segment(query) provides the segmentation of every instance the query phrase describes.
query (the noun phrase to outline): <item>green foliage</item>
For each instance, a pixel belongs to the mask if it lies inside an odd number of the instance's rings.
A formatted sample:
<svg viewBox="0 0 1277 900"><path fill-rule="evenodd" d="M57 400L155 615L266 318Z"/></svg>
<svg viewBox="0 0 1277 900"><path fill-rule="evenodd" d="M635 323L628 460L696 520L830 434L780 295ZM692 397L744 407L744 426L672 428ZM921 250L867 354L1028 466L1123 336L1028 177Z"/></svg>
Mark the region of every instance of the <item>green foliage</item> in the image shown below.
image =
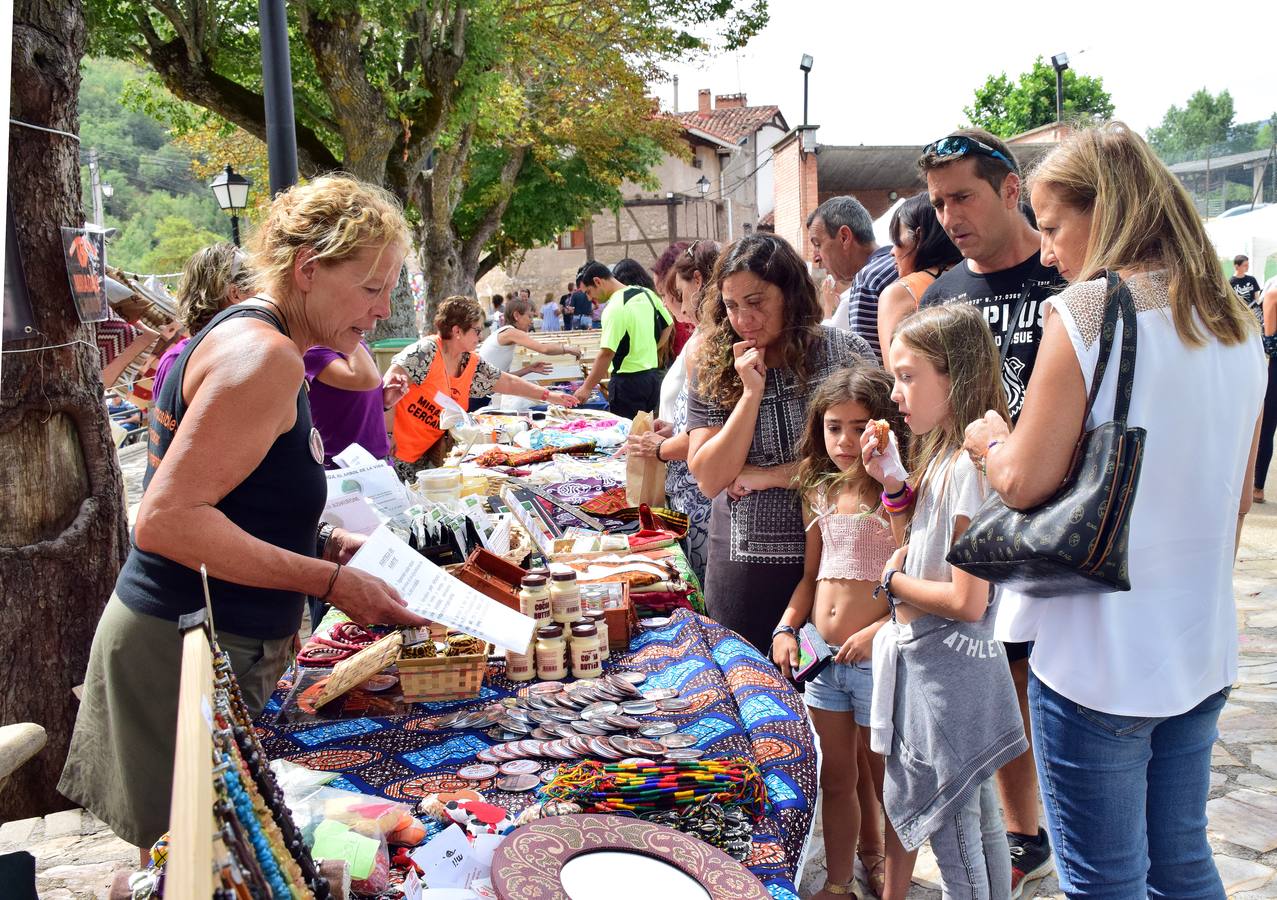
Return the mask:
<svg viewBox="0 0 1277 900"><path fill-rule="evenodd" d="M1183 108L1173 104L1165 113L1161 124L1150 129L1147 136L1151 146L1160 153L1174 153L1227 142L1234 117L1234 102L1227 89L1214 96L1203 87L1191 96Z"/></svg>
<svg viewBox="0 0 1277 900"><path fill-rule="evenodd" d="M767 0L547 0L459 0L453 4L402 0L294 0L288 7L293 89L302 177L339 167L386 186L402 199L440 273L477 269L476 246L501 255L549 238L603 206L617 203L623 181L642 181L662 150L678 152L677 130L653 114L644 89L668 61L741 46L767 22ZM235 127L262 136L257 4L251 0L182 4L145 0L87 0L92 50L149 65L172 95L151 86L132 89L131 106L162 119L181 137L212 130L236 141ZM434 174L425 173L431 150L437 151Z"/></svg>
<svg viewBox="0 0 1277 900"><path fill-rule="evenodd" d="M1151 146L1165 159L1176 161L1210 155L1215 156L1258 149L1269 149L1272 145L1272 124L1261 121L1235 124L1234 100L1227 89L1214 96L1203 87L1195 92L1182 108L1173 104L1164 114L1161 124L1149 129L1147 137Z"/></svg>
<svg viewBox="0 0 1277 900"><path fill-rule="evenodd" d="M190 256L206 246L225 239L222 235L195 226L190 220L180 216L165 216L158 221L153 231L155 246L142 257L139 265L144 272L157 273L173 273L181 270Z"/></svg>
<svg viewBox="0 0 1277 900"><path fill-rule="evenodd" d="M983 128L1000 137L1009 137L1056 121L1055 73L1053 67L1039 55L1030 71L1022 73L1014 83L1005 73L989 76L984 84L976 89L973 104L963 111L970 125ZM1063 73L1063 113L1065 122L1101 121L1112 117L1114 109L1110 96L1103 86L1102 78L1080 75L1071 69Z"/></svg>
<svg viewBox="0 0 1277 900"><path fill-rule="evenodd" d="M202 235L215 240L225 239L229 226L204 181L194 176L192 152L172 142L164 124L127 99L136 95L147 73L133 65L119 60L85 58L79 102L81 145L81 185L86 210L93 214L88 161L89 149L97 150L102 182L111 186L113 194L103 200L105 225L120 231L107 247L108 263L126 270L146 273L179 271L185 257L175 266L158 267L158 261L175 259L176 249L192 242L173 239L178 235ZM160 230L162 220L179 220L185 224L179 227L170 222L165 230ZM156 253L167 238L169 250Z"/></svg>

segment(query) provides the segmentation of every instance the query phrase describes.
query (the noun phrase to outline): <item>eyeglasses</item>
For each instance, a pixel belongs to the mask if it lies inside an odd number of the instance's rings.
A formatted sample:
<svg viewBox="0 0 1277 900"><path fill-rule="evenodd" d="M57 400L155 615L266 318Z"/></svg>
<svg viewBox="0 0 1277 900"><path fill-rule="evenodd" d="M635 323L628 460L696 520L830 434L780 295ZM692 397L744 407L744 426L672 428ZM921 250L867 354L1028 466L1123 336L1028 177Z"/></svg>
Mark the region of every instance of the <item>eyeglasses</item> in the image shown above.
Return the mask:
<svg viewBox="0 0 1277 900"><path fill-rule="evenodd" d="M999 160L1007 164L1013 172L1018 170L1015 162L999 150L975 138L963 135L957 135L943 138L926 146L923 150L923 157L943 161L968 155L981 155Z"/></svg>

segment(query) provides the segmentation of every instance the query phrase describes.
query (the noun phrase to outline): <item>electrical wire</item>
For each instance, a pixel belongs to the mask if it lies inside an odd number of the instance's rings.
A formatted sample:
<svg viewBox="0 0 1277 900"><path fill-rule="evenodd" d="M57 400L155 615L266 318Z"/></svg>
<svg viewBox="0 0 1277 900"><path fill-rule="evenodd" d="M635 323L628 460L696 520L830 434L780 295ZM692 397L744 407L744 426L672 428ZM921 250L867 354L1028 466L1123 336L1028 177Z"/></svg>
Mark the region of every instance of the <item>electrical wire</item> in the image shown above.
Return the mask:
<svg viewBox="0 0 1277 900"><path fill-rule="evenodd" d="M78 143L80 142L80 137L73 133L61 130L33 124L20 120L11 117L9 120L10 124L19 126L34 130L71 138Z"/></svg>

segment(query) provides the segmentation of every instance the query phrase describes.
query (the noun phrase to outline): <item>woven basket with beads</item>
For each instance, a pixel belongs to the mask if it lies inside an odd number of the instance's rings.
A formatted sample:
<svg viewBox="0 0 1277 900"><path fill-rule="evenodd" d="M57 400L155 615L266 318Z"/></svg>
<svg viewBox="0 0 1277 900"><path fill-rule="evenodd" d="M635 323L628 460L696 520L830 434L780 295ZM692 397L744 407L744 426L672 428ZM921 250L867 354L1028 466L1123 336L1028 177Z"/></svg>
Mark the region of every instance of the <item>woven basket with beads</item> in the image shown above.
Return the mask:
<svg viewBox="0 0 1277 900"><path fill-rule="evenodd" d="M492 650L491 645L485 645L485 652L465 655L432 657L428 658L400 658L397 663L404 700L408 702L424 702L449 701L477 697L487 670L488 655Z"/></svg>

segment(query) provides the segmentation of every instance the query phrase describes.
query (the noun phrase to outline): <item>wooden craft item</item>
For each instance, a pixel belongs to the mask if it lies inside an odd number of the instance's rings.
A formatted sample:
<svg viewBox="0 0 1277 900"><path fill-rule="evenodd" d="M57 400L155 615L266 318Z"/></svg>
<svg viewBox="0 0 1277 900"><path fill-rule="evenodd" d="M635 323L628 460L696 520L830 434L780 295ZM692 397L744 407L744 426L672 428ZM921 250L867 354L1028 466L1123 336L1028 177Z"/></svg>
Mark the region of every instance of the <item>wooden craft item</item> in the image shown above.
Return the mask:
<svg viewBox="0 0 1277 900"><path fill-rule="evenodd" d="M518 566L483 548L476 548L470 555L460 570L454 574L464 583L490 598L512 609L519 610L518 595L522 578L528 573Z"/></svg>
<svg viewBox="0 0 1277 900"><path fill-rule="evenodd" d="M315 700L315 708L321 707L367 681L371 677L383 671L397 661L402 647L403 639L401 632L394 631L353 656L336 664L323 690Z"/></svg>
<svg viewBox="0 0 1277 900"><path fill-rule="evenodd" d="M560 872L575 856L602 851L633 853L670 864L697 882L713 900L771 900L771 895L754 874L724 852L700 840L667 827L632 818L613 815L585 814L543 818L515 830L498 847L492 861L493 885L500 900L571 900L562 883ZM599 896L607 895L606 886L602 886Z"/></svg>

